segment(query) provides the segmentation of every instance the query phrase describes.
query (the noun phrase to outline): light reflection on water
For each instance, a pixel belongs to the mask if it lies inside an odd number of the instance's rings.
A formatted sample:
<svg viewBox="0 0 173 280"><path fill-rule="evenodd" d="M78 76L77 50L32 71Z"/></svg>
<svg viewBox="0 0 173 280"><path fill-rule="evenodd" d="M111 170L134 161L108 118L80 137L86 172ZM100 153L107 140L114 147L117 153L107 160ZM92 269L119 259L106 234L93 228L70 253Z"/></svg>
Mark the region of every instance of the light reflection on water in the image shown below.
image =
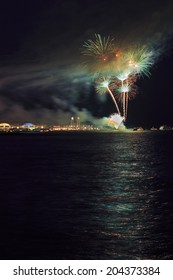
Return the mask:
<svg viewBox="0 0 173 280"><path fill-rule="evenodd" d="M173 192L172 188L173 178L172 170L173 158L173 133L153 133L105 134L80 134L34 137L25 137L23 142L21 136L13 139L13 146L8 138L0 144L5 147L8 141L8 149L2 149L1 156L4 161L4 166L1 170L1 178L5 183L1 193L5 194L5 203L1 203L2 208L7 210L9 220L4 232L9 245L5 247L10 258L49 259L173 259L172 225L173 211L172 196ZM15 172L8 173L8 179L5 170L15 165L18 161ZM13 228L14 243L9 232ZM20 170L20 181L15 175ZM33 148L34 152L28 153Z"/></svg>
<svg viewBox="0 0 173 280"><path fill-rule="evenodd" d="M94 193L95 201L93 201L93 207L98 217L91 216L98 224L99 232L103 240L105 236L104 244L106 258L125 259L148 259L169 258L170 256L167 250L171 242L170 237L170 232L163 232L162 225L164 228L163 220L168 202L160 201L160 196L163 191L161 181L159 183L159 162L161 158L158 150L155 154L156 147L153 139L143 134L139 135L128 135L125 141L121 139L119 145L108 145L105 149L105 154L109 154L107 161L109 168L105 168L106 177L103 170L97 170L97 178L105 178L102 182L102 193ZM171 223L172 212L169 218Z"/></svg>

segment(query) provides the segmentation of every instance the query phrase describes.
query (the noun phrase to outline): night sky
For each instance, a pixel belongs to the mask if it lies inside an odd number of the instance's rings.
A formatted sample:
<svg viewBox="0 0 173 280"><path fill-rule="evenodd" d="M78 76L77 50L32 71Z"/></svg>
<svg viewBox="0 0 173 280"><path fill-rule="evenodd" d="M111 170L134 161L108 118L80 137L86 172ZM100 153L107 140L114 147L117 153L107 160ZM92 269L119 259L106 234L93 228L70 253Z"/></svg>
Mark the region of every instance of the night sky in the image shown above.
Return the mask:
<svg viewBox="0 0 173 280"><path fill-rule="evenodd" d="M0 14L0 122L21 123L28 122L54 124L69 124L71 116L80 116L82 121L90 121L95 123L114 112L114 105L109 95L99 96L95 91L92 81L83 66L82 61L81 48L85 40L92 38L96 32L104 36L114 36L125 45L140 44L148 46L155 54L155 63L151 70L151 78L142 78L137 82L138 90L136 97L129 105L127 126L142 126L146 127L159 126L165 124L173 126L173 88L172 84L173 78L173 2L168 0L162 1L155 0L145 1L133 0L129 1L103 0L66 0L62 1L56 0L32 0L8 1L1 3Z"/></svg>

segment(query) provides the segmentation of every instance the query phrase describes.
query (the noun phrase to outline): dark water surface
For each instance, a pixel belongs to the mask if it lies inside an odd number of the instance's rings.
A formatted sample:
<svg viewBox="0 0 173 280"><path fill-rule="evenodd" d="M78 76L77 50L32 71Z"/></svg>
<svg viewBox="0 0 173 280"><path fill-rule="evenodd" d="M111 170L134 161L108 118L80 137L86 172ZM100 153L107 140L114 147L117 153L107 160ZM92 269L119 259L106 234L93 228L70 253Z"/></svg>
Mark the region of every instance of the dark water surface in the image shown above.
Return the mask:
<svg viewBox="0 0 173 280"><path fill-rule="evenodd" d="M0 251L1 259L136 259L173 259L173 135L173 131L157 131L159 132L105 133L62 133L55 135L0 135L0 211L1 215L0 224Z"/></svg>

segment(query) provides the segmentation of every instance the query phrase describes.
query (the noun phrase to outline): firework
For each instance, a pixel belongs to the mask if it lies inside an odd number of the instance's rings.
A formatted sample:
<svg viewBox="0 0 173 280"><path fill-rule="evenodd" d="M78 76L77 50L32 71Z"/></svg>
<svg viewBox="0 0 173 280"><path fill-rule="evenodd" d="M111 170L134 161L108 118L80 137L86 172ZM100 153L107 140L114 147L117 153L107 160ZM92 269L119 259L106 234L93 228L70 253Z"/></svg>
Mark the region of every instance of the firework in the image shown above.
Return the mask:
<svg viewBox="0 0 173 280"><path fill-rule="evenodd" d="M116 75L117 79L123 82L123 81L127 79L129 75L126 71L122 72L121 72Z"/></svg>
<svg viewBox="0 0 173 280"><path fill-rule="evenodd" d="M82 51L82 53L85 57L86 58L84 63L88 66L89 66L90 71L91 71L97 76L101 73L111 73L111 63L116 57L116 49L114 39L109 37L103 37L102 38L100 34L95 34L95 39L93 40L90 39L84 43Z"/></svg>
<svg viewBox="0 0 173 280"><path fill-rule="evenodd" d="M149 52L145 46L139 47L140 46L136 47L135 47L131 50L127 52L128 64L128 66L131 71L131 73L143 76L145 76L149 77L150 75L150 69L153 64L152 53L153 52Z"/></svg>
<svg viewBox="0 0 173 280"><path fill-rule="evenodd" d="M111 39L108 35L107 39L106 37L101 37L101 35L99 34L95 34L95 40L93 40L89 39L88 41L84 43L83 48L84 46L84 50L81 52L85 55L90 56L98 56L96 57L101 58L104 60L106 60L108 55L114 52L115 48L114 47L114 42L113 44L114 39Z"/></svg>
<svg viewBox="0 0 173 280"><path fill-rule="evenodd" d="M132 84L130 79L128 80L126 80L125 84L119 85L117 86L116 84L115 92L115 96L118 102L120 102L122 106L124 120L128 119L127 118L128 108L128 104L129 100L130 100L134 99L137 93L137 86L134 84Z"/></svg>
<svg viewBox="0 0 173 280"><path fill-rule="evenodd" d="M132 75L134 76L126 76L126 78L125 80L123 76L118 78L114 84L114 88L111 89L114 91L115 99L116 97L117 101L121 103L124 120L126 120L127 116L128 108L128 104L129 100L133 99L135 96L137 92L137 87L135 84L137 77L137 75Z"/></svg>
<svg viewBox="0 0 173 280"><path fill-rule="evenodd" d="M119 115L120 115L120 112L119 107L113 94L109 86L111 82L111 79L109 78L106 79L105 77L102 77L96 80L96 91L99 93L103 94L107 92L109 93L115 105Z"/></svg>
<svg viewBox="0 0 173 280"><path fill-rule="evenodd" d="M144 46L137 46L130 49L126 49L120 50L118 49L114 39L109 37L103 37L99 34L95 34L95 40L89 40L84 43L82 52L86 59L85 62L88 66L89 69L93 74L96 79L95 86L98 93L102 94L109 93L116 107L117 112L121 119L125 121L127 117L128 108L128 104L129 100L135 97L137 91L136 88L135 83L138 77L143 76L150 77L150 69L153 64L153 54ZM122 115L119 108L118 103L120 103L122 107Z"/></svg>

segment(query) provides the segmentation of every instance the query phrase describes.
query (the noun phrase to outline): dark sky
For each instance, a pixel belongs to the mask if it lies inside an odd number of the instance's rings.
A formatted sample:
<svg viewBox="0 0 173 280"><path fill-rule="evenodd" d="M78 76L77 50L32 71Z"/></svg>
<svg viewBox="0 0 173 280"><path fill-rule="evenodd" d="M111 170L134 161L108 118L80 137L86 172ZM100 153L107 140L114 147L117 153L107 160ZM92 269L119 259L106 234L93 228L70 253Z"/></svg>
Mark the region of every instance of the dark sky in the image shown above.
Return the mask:
<svg viewBox="0 0 173 280"><path fill-rule="evenodd" d="M129 103L128 121L127 125L159 126L163 124L173 125L173 89L172 85L173 75L173 51L172 47L173 39L173 1L158 1L154 0L146 1L133 0L129 1L95 0L73 0L69 1L49 0L36 0L12 1L1 3L0 13L0 122L20 123L27 122L57 124L68 123L72 115L79 115L83 121L98 121L114 112L114 105L108 95L100 96L95 92L92 81L84 71L81 61L81 48L84 41L93 37L94 33L99 33L105 36L112 35L125 45L143 44L149 47L155 54L155 62L151 71L151 78L142 78L137 82L138 93L135 99Z"/></svg>

